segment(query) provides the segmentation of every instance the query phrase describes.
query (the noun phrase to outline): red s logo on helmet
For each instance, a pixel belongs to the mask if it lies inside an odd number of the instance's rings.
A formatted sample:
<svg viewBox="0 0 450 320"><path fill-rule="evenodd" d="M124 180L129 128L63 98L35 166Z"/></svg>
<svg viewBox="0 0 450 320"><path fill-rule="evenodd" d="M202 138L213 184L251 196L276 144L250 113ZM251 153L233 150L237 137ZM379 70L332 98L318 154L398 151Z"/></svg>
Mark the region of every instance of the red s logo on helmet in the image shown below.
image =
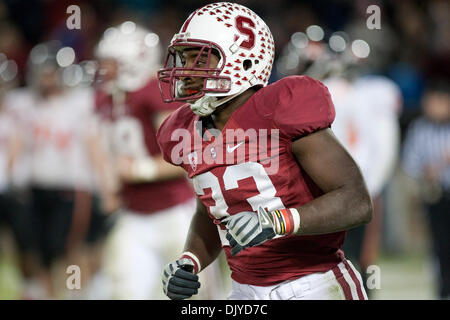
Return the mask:
<svg viewBox="0 0 450 320"><path fill-rule="evenodd" d="M255 35L252 29L248 28L250 27L254 29L255 27L255 23L250 18L242 16L238 16L235 20L236 26L240 33L245 35L249 38L248 39L242 42L240 46L241 47L247 49L252 49L255 43ZM244 26L244 22L246 25L248 26Z"/></svg>

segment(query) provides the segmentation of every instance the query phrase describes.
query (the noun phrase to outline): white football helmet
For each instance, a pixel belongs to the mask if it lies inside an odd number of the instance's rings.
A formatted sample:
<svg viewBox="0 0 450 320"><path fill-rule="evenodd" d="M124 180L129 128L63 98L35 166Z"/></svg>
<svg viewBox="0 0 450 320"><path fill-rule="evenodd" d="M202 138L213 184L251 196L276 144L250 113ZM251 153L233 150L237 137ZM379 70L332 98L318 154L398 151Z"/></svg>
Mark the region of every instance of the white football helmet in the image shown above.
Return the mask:
<svg viewBox="0 0 450 320"><path fill-rule="evenodd" d="M135 91L143 87L152 76L156 75L156 71L160 68L161 55L162 51L158 35L130 21L126 21L117 27L108 28L104 33L98 45L95 50L95 54L98 59L113 59L117 61L118 65L118 69L116 83L118 88L124 91Z"/></svg>
<svg viewBox="0 0 450 320"><path fill-rule="evenodd" d="M194 113L204 116L212 113L216 107L238 95L253 86L266 86L270 76L274 59L274 42L271 32L263 20L252 11L244 6L234 3L220 2L206 5L198 9L189 16L180 29L179 33L175 34L170 44L164 66L158 73L162 97L165 102L180 101L195 101L191 106ZM186 48L197 48L199 52L196 61L203 55L207 54L207 65L209 65L210 56L213 51L221 56L217 68L200 68L195 65L189 68L181 66L179 54ZM202 90L194 95L182 96L178 90L181 84L180 79L185 77L202 78L204 81Z"/></svg>

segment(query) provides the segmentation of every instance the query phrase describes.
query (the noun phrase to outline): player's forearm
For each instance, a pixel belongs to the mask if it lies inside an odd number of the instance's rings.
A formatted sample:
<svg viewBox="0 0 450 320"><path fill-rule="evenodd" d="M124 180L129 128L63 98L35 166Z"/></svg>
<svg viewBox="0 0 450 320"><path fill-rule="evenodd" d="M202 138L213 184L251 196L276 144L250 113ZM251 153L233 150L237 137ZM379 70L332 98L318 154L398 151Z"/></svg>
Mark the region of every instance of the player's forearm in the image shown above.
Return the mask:
<svg viewBox="0 0 450 320"><path fill-rule="evenodd" d="M201 266L201 270L205 268L216 259L221 251L221 244L217 229L217 227L205 212L196 212L192 219L184 249L184 252L191 252L199 259Z"/></svg>
<svg viewBox="0 0 450 320"><path fill-rule="evenodd" d="M298 235L307 235L331 233L350 229L369 222L372 217L372 203L369 195L364 187L348 187L344 186L335 190L329 192L313 200L302 206L297 208L300 216L300 225L297 232Z"/></svg>
<svg viewBox="0 0 450 320"><path fill-rule="evenodd" d="M324 193L320 196L298 208L300 225L293 228L297 234L304 235L331 233L350 229L370 221L372 214L372 204L363 177L359 168L348 152L339 142L330 129L323 129L315 132L292 143L292 151L303 169Z"/></svg>

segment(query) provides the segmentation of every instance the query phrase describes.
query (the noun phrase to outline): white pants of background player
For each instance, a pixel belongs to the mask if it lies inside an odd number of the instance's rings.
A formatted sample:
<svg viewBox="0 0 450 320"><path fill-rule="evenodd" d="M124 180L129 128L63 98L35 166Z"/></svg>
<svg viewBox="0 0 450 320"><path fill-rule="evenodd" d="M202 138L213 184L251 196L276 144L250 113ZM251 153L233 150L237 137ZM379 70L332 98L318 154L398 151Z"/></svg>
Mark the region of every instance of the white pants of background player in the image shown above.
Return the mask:
<svg viewBox="0 0 450 320"><path fill-rule="evenodd" d="M168 299L163 292L161 277L162 271L166 264L179 258L184 246L191 218L195 210L195 201L190 201L184 204L179 205L148 215L140 214L129 211L122 211L106 245L104 261L104 270L111 293L111 299ZM220 283L210 283L214 282L220 282L221 277L218 265L213 264L202 272L199 276L203 288L217 288L217 293L205 290L200 290L198 298L203 299L223 299L219 296Z"/></svg>
<svg viewBox="0 0 450 320"><path fill-rule="evenodd" d="M298 279L291 280L272 286L258 286L241 284L233 280L231 293L228 299L233 300L368 300L367 296L363 286L361 277L359 273L354 267L349 260L347 260L338 264L335 268L324 273L316 273L305 276Z"/></svg>

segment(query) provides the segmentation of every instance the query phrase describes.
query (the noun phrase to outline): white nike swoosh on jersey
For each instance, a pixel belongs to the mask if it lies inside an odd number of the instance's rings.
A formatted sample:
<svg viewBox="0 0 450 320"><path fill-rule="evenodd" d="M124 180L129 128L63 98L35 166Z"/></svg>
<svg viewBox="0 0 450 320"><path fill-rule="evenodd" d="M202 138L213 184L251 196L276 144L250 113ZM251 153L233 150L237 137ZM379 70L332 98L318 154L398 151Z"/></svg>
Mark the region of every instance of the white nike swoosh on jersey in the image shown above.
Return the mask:
<svg viewBox="0 0 450 320"><path fill-rule="evenodd" d="M236 145L232 147L229 146L231 145L227 145L227 152L230 153L231 153L244 143L245 142L241 142Z"/></svg>

